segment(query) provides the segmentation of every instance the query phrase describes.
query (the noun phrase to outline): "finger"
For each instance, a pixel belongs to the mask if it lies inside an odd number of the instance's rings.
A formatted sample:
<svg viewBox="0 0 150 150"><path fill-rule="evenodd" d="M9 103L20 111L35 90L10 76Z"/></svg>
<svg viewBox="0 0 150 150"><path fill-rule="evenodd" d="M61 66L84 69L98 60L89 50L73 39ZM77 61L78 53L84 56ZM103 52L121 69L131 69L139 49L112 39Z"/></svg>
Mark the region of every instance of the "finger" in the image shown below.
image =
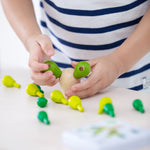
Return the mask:
<svg viewBox="0 0 150 150"><path fill-rule="evenodd" d="M72 61L71 64L74 68L76 66L78 62L74 61Z"/></svg>
<svg viewBox="0 0 150 150"><path fill-rule="evenodd" d="M52 43L49 37L45 35L43 36L41 36L38 40L38 42L40 45L45 54L50 57L51 56L53 56L55 52L53 47L52 44Z"/></svg>
<svg viewBox="0 0 150 150"><path fill-rule="evenodd" d="M94 95L101 90L101 83L99 80L94 86L87 89L86 89L79 91L75 91L75 92L70 90L65 93L65 94L67 97L68 98L71 96L76 95L80 97L80 98L84 98L89 97Z"/></svg>
<svg viewBox="0 0 150 150"><path fill-rule="evenodd" d="M44 73L37 73L33 71L31 71L31 79L35 82L40 82L42 84L48 80L48 79L52 79L53 75L51 71L48 71Z"/></svg>
<svg viewBox="0 0 150 150"><path fill-rule="evenodd" d="M42 81L37 80L39 81L35 81L36 84L41 85L45 85L52 86L58 83L59 81L59 79L53 78L54 79L50 78L48 80Z"/></svg>
<svg viewBox="0 0 150 150"><path fill-rule="evenodd" d="M53 80L53 81L49 79L49 81L48 79L45 85L53 86L54 85L58 83L59 81L60 80L55 78L55 80Z"/></svg>
<svg viewBox="0 0 150 150"><path fill-rule="evenodd" d="M48 65L47 64L43 64L36 61L30 61L29 63L29 67L35 72L40 72L48 69Z"/></svg>
<svg viewBox="0 0 150 150"><path fill-rule="evenodd" d="M89 77L83 81L79 83L72 86L71 89L73 91L78 91L90 88L91 86L95 86L93 85L100 79L96 76L98 75L94 72L93 73L92 72L90 76L89 74Z"/></svg>

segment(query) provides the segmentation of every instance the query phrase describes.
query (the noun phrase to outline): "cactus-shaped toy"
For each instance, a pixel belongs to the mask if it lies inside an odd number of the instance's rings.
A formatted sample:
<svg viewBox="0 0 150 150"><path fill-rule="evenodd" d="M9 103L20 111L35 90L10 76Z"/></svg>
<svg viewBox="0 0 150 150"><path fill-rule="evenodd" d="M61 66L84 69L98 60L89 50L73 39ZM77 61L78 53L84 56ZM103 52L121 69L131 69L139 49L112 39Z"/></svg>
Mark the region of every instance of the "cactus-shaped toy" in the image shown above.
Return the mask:
<svg viewBox="0 0 150 150"><path fill-rule="evenodd" d="M49 123L50 125L50 121L49 121L47 113L45 111L41 111L37 114L39 115L37 116L39 120L40 121L48 125Z"/></svg>
<svg viewBox="0 0 150 150"><path fill-rule="evenodd" d="M2 79L3 86L4 85L7 87L15 87L20 88L22 86L20 84L16 83L16 82L11 76L7 75L5 75Z"/></svg>
<svg viewBox="0 0 150 150"><path fill-rule="evenodd" d="M140 113L144 113L145 112L142 101L139 99L135 99L133 102L133 106L136 110L142 112Z"/></svg>
<svg viewBox="0 0 150 150"><path fill-rule="evenodd" d="M102 114L104 112L109 115L113 117L115 117L114 108L112 102L112 100L108 97L103 97L100 101L100 107L98 111L99 114Z"/></svg>
<svg viewBox="0 0 150 150"><path fill-rule="evenodd" d="M61 92L62 91L57 90L53 90L55 91L51 92L50 96L51 100L57 103L62 103L66 105L68 105L68 102L65 98Z"/></svg>
<svg viewBox="0 0 150 150"><path fill-rule="evenodd" d="M74 109L81 111L79 112L84 112L84 108L82 106L80 97L73 95L75 96L71 96L68 100L69 106Z"/></svg>
<svg viewBox="0 0 150 150"><path fill-rule="evenodd" d="M41 93L42 92L44 95L44 92L40 86L40 85L33 83L34 84L37 86Z"/></svg>
<svg viewBox="0 0 150 150"><path fill-rule="evenodd" d="M28 84L26 88L26 93L32 96L35 96L44 97L44 94L42 92L41 93L39 89L35 84L31 83L32 84Z"/></svg>
<svg viewBox="0 0 150 150"><path fill-rule="evenodd" d="M60 69L56 63L52 61L46 61L45 64L47 64L49 68L43 72L50 71L52 71L54 76L57 78L61 78L60 77L62 73L61 69Z"/></svg>

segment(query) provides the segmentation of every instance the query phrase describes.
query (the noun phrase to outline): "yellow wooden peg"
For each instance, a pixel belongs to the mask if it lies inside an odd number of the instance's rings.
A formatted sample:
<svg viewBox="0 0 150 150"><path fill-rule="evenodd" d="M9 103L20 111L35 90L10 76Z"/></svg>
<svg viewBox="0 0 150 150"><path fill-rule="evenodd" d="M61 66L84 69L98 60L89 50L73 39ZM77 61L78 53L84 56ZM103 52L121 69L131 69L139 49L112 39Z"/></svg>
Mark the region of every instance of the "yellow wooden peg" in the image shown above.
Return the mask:
<svg viewBox="0 0 150 150"><path fill-rule="evenodd" d="M35 96L44 97L44 94L42 92L41 93L39 89L35 84L31 83L32 84L28 84L26 88L26 93L32 96Z"/></svg>
<svg viewBox="0 0 150 150"><path fill-rule="evenodd" d="M61 92L62 91L57 90L53 90L55 91L51 92L50 96L51 100L57 103L62 103L66 105L68 105L68 102L65 98Z"/></svg>
<svg viewBox="0 0 150 150"><path fill-rule="evenodd" d="M7 87L15 87L19 88L22 86L20 84L16 83L16 81L9 75L5 75L2 79L3 86L4 85Z"/></svg>
<svg viewBox="0 0 150 150"><path fill-rule="evenodd" d="M69 105L71 108L79 110L80 112L84 112L84 108L82 106L80 97L73 95L75 96L72 96L68 99Z"/></svg>

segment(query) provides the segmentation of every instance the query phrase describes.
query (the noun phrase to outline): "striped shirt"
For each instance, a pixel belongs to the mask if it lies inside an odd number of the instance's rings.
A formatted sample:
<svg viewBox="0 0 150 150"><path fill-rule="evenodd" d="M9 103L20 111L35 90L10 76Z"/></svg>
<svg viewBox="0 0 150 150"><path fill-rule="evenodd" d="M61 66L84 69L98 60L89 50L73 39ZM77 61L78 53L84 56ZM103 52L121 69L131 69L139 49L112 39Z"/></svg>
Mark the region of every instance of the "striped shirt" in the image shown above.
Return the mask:
<svg viewBox="0 0 150 150"><path fill-rule="evenodd" d="M144 15L147 10L150 6L150 0L87 0L40 0L40 8L41 14L40 19L40 23L43 33L48 35L52 41L55 51L55 55L51 58L62 68L71 67L71 61L86 61L97 57L106 55L111 53L125 41L133 31ZM120 87L127 88L135 90L140 90L144 87L142 82L143 78L150 78L150 52L142 58L137 64L132 67L130 71L125 73L118 78L112 85Z"/></svg>

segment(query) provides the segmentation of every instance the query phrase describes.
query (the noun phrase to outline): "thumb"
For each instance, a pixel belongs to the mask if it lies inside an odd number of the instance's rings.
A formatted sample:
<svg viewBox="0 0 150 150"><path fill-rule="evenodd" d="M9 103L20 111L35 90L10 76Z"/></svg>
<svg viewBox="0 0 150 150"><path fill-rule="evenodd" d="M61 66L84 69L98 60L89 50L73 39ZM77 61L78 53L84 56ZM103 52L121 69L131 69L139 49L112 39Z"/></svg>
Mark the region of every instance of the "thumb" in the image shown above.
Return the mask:
<svg viewBox="0 0 150 150"><path fill-rule="evenodd" d="M52 43L49 37L45 35L44 35L40 36L40 38L38 40L39 43L43 51L46 55L50 57L54 55L55 53L54 49L52 45Z"/></svg>
<svg viewBox="0 0 150 150"><path fill-rule="evenodd" d="M96 65L94 64L96 64L94 60L93 59L88 61L87 61L90 65L92 67Z"/></svg>
<svg viewBox="0 0 150 150"><path fill-rule="evenodd" d="M76 66L78 62L76 61L72 61L71 64L74 68Z"/></svg>

